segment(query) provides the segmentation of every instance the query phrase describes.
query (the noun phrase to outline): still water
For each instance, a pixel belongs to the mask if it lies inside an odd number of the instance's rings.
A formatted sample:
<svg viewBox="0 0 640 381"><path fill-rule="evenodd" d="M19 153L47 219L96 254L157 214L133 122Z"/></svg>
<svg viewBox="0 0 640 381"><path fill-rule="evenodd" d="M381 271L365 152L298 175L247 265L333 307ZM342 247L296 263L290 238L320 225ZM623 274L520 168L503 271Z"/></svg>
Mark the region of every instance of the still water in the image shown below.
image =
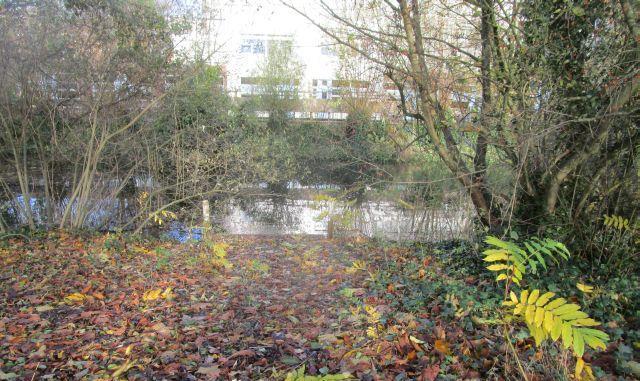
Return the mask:
<svg viewBox="0 0 640 381"><path fill-rule="evenodd" d="M399 241L413 240L426 241L436 241L468 238L472 229L473 212L471 207L465 202L446 203L434 208L411 208L391 200L367 200L357 203L332 200L316 201L308 198L289 195L276 197L255 197L234 198L217 203L210 216L213 227L218 231L232 234L265 235L304 234L331 236L364 236ZM135 202L127 199L97 200L86 224L89 229L113 230L135 216ZM200 239L202 217L199 210L193 210L191 218L166 223L160 234L176 240ZM19 197L11 202L1 205L4 213L20 224L25 222L19 211L26 200ZM40 224L46 224L45 202L34 197L30 202L36 218ZM59 211L63 204L54 208Z"/></svg>
<svg viewBox="0 0 640 381"><path fill-rule="evenodd" d="M402 241L410 240L433 241L468 238L472 228L472 210L468 207L445 205L439 208L406 209L390 201L366 201L354 206L338 202L318 202L306 199L252 198L232 201L212 213L212 225L227 233L234 234L267 235L297 234L345 236L363 235L368 237ZM181 240L192 238L199 239L200 229L187 228L184 223L174 223L168 233L171 237Z"/></svg>

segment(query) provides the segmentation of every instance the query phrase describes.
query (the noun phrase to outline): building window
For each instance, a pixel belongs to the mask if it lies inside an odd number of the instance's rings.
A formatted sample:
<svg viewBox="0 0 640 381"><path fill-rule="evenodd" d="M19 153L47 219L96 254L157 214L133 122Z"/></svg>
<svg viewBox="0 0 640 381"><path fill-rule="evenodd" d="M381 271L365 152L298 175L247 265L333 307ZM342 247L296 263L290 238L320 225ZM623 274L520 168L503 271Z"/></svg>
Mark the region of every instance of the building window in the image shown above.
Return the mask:
<svg viewBox="0 0 640 381"><path fill-rule="evenodd" d="M242 53L265 54L265 45L263 40L259 39L245 39L241 44L240 48L240 52Z"/></svg>
<svg viewBox="0 0 640 381"><path fill-rule="evenodd" d="M254 40L253 51L254 54L263 54L265 53L265 49L264 42L261 40Z"/></svg>
<svg viewBox="0 0 640 381"><path fill-rule="evenodd" d="M241 43L240 52L243 53L250 53L252 49L251 45L248 40L244 40L242 44Z"/></svg>

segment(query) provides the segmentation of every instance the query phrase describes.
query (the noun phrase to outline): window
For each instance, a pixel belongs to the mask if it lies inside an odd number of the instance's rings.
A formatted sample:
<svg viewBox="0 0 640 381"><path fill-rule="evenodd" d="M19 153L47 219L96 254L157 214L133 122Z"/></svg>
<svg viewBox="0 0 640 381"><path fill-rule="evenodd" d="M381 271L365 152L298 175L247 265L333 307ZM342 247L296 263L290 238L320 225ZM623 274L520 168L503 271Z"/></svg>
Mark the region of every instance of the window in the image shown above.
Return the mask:
<svg viewBox="0 0 640 381"><path fill-rule="evenodd" d="M243 53L250 53L251 51L251 45L249 41L250 40L244 40L242 44L241 43L240 52Z"/></svg>
<svg viewBox="0 0 640 381"><path fill-rule="evenodd" d="M253 53L256 54L264 54L265 50L264 42L261 40L254 40L253 49Z"/></svg>
<svg viewBox="0 0 640 381"><path fill-rule="evenodd" d="M264 54L265 48L264 41L260 39L245 39L241 44L240 48L240 52L243 53Z"/></svg>

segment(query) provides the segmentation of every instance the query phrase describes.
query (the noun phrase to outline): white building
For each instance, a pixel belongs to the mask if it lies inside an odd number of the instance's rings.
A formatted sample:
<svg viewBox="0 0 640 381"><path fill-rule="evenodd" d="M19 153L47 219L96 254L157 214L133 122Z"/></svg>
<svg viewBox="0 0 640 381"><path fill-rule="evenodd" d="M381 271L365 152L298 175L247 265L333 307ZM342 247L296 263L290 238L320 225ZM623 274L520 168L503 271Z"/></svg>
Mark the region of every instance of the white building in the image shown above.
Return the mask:
<svg viewBox="0 0 640 381"><path fill-rule="evenodd" d="M339 68L339 60L333 48L333 43L315 26L305 18L276 0L200 0L196 23L189 39L181 47L191 49L195 46L200 46L203 55L213 64L217 64L223 67L225 75L225 86L230 95L237 97L254 93L255 87L255 78L260 67L265 61L270 48L275 44L285 41L292 44L294 57L302 64L303 72L302 80L298 87L298 92L302 98L332 99L331 87ZM294 3L304 6L307 11L313 8L313 1L299 0Z"/></svg>
<svg viewBox="0 0 640 381"><path fill-rule="evenodd" d="M321 119L332 118L331 113L339 114L337 119L343 119L345 108L340 106L338 102L327 102L322 100L337 100L349 95L378 101L376 105L370 104L375 115L397 113L396 108L388 106L399 99L399 92L392 83L381 77L382 70L364 59L350 58L348 63L340 62L336 50L340 49L335 42L304 16L276 0L195 0L197 7L194 17L196 21L190 35L178 48L184 51L198 51L212 64L222 66L224 74L224 85L228 93L235 98L256 94L260 66L265 63L271 47L284 41L292 44L294 55L303 68L301 82L296 84L298 93L305 101L302 113L313 112L322 114ZM428 33L435 35L426 47L432 54L446 57L456 53L447 44L433 43L442 39L466 46L460 41L469 41L471 52L475 44L471 37L474 31L466 18L452 13L448 7L451 0L442 0L441 8L429 7L430 16L425 22ZM434 69L439 71L440 90L449 93L445 96L464 109L472 97L466 89L462 91L452 78L448 78L441 62L434 62ZM321 8L318 0L287 0L318 24L329 27L336 24ZM343 0L324 0L338 13L350 14L354 9L349 8L351 2ZM410 88L404 91L409 102L413 101ZM457 7L458 12L471 12L469 7ZM372 25L374 29L380 25Z"/></svg>

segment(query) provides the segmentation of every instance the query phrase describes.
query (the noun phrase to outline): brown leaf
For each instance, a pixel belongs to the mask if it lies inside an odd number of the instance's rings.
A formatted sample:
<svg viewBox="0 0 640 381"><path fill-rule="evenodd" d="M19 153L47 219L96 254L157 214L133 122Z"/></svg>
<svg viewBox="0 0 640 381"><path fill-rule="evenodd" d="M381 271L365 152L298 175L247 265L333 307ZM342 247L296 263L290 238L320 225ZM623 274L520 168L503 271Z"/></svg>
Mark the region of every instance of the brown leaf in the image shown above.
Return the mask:
<svg viewBox="0 0 640 381"><path fill-rule="evenodd" d="M249 349L244 349L246 350L241 350L234 353L228 358L229 360L232 359L239 357L250 357L255 356L255 352L254 351Z"/></svg>
<svg viewBox="0 0 640 381"><path fill-rule="evenodd" d="M440 367L439 364L435 364L423 369L420 376L418 380L421 381L435 381L440 371Z"/></svg>
<svg viewBox="0 0 640 381"><path fill-rule="evenodd" d="M212 366L210 367L200 367L197 371L197 373L202 374L206 376L211 379L213 379L217 378L220 374L220 372L221 372L217 366Z"/></svg>
<svg viewBox="0 0 640 381"><path fill-rule="evenodd" d="M151 327L158 335L164 338L170 338L171 336L171 330L165 325L161 322L158 322Z"/></svg>

